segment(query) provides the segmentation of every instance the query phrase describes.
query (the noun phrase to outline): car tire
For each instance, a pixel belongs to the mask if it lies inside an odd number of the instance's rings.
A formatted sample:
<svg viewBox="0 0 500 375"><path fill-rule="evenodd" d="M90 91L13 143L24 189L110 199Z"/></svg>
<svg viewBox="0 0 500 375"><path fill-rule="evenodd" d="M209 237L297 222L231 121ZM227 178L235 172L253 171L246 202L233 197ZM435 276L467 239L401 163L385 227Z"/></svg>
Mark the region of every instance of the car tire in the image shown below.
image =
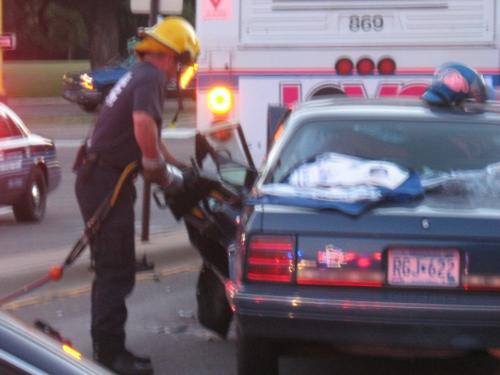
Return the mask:
<svg viewBox="0 0 500 375"><path fill-rule="evenodd" d="M80 107L83 111L91 113L96 111L98 104L80 104Z"/></svg>
<svg viewBox="0 0 500 375"><path fill-rule="evenodd" d="M47 195L47 186L44 174L43 173L40 168L34 168L29 176L25 191L15 204L13 206L13 210L16 220L20 222L34 222L41 221L45 214Z"/></svg>
<svg viewBox="0 0 500 375"><path fill-rule="evenodd" d="M237 332L237 375L279 375L279 357L276 346L270 341L263 339L246 337L242 332L238 323Z"/></svg>

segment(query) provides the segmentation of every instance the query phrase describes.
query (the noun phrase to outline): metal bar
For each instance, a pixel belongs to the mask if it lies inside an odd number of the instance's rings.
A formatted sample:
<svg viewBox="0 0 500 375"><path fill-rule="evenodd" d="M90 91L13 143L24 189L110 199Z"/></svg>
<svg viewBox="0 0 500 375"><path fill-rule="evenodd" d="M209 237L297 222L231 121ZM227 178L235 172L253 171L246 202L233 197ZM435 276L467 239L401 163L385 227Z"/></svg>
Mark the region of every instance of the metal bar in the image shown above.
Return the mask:
<svg viewBox="0 0 500 375"><path fill-rule="evenodd" d="M149 241L150 211L151 201L151 183L144 180L143 195L142 225L141 238L143 242ZM149 17L149 23L148 21L150 27L156 24L159 13L159 0L151 0L150 12Z"/></svg>
<svg viewBox="0 0 500 375"><path fill-rule="evenodd" d="M385 3L381 3L375 4L364 1L364 2L353 3L352 1L347 2L318 0L312 1L282 0L273 0L272 9L275 10L291 10L295 11L314 10L333 10L384 9L394 10L397 9L407 10L414 9L448 9L448 2L434 2L416 1L405 3L398 1L388 1Z"/></svg>
<svg viewBox="0 0 500 375"><path fill-rule="evenodd" d="M158 17L159 13L159 0L151 0L150 12L149 17L149 21L148 23L150 27L155 25L157 22Z"/></svg>
<svg viewBox="0 0 500 375"><path fill-rule="evenodd" d="M141 241L145 242L149 241L149 229L150 217L151 195L151 183L144 180L143 195L143 201L142 222L142 226Z"/></svg>
<svg viewBox="0 0 500 375"><path fill-rule="evenodd" d="M2 102L6 102L6 93L4 83L3 60L3 49L0 48L0 101ZM3 0L0 0L0 34L4 33L3 32Z"/></svg>
<svg viewBox="0 0 500 375"><path fill-rule="evenodd" d="M251 169L256 170L255 165L248 146L247 142L242 129L241 125L238 125L237 130L239 136L242 141L242 147L248 163Z"/></svg>

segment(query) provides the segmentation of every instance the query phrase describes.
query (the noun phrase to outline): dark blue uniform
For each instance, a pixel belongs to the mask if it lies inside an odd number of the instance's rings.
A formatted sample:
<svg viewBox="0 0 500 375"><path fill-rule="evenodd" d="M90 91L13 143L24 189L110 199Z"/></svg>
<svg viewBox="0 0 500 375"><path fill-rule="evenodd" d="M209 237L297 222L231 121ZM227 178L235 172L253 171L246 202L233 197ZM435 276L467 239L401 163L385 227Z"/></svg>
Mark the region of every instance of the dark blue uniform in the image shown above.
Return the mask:
<svg viewBox="0 0 500 375"><path fill-rule="evenodd" d="M110 196L122 171L130 162L141 159L142 155L134 135L133 111L142 111L148 113L156 122L160 132L163 109L164 89L166 79L165 75L150 63L141 62L122 78L109 93L99 114L87 151L88 161L78 168L75 190L81 212L85 221L91 217L101 203ZM92 311L91 333L95 349L100 361L104 361L125 350L125 333L124 329L127 316L125 300L134 287L135 276L134 205L136 194L132 179L125 183L118 201L105 221L91 246L94 257L95 277L92 288Z"/></svg>

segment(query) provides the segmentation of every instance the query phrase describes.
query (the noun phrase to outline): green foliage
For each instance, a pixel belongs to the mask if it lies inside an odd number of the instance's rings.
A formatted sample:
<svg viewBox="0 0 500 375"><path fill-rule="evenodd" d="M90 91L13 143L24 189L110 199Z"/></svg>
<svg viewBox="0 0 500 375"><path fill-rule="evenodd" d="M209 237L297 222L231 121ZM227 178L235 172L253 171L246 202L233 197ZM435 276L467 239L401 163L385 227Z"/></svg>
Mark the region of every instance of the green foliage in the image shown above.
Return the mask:
<svg viewBox="0 0 500 375"><path fill-rule="evenodd" d="M68 59L72 59L76 50L86 48L88 44L88 39L86 27L80 14L75 10L64 8L56 4L52 3L48 7L46 13L46 23L48 27L48 31L46 37L46 42L50 44L60 52L65 54Z"/></svg>
<svg viewBox="0 0 500 375"><path fill-rule="evenodd" d="M65 72L75 72L88 70L90 66L88 60L74 61L8 61L3 64L5 89L8 97L54 97L62 95L62 77Z"/></svg>
<svg viewBox="0 0 500 375"><path fill-rule="evenodd" d="M109 43L118 43L118 46L110 45L101 49L107 51L119 50L122 55L126 55L127 40L135 34L138 27L147 25L148 19L147 15L135 15L130 13L130 0L3 0L4 10L4 31L17 32L17 50L6 52L5 57L8 60L40 59L45 60L57 59L88 58L90 49L95 51L95 44L102 45L102 38L96 38L97 34L102 36L102 29L110 29L110 35L118 34L118 41L110 39ZM184 9L183 14L194 26L195 18L195 0L184 0ZM102 15L103 4L108 4L105 17L97 17L96 13ZM91 55L94 60L100 56ZM118 27L118 30L111 30L112 27Z"/></svg>
<svg viewBox="0 0 500 375"><path fill-rule="evenodd" d="M4 0L5 18L4 30L16 32L18 41L16 50L7 52L6 59L45 59L72 58L80 56L88 51L88 33L82 15L77 9L65 7L56 1L36 0L25 1L9 0Z"/></svg>

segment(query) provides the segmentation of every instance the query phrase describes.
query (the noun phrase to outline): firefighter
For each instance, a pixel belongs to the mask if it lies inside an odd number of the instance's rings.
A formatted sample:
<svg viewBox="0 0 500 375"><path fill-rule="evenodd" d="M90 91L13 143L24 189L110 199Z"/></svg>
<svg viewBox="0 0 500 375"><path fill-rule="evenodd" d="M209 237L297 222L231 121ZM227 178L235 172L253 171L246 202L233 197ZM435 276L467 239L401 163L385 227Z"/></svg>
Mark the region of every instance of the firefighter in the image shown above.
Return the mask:
<svg viewBox="0 0 500 375"><path fill-rule="evenodd" d="M172 165L180 166L179 162L171 155L160 137L164 96L163 92L167 82L178 74L179 66L195 63L199 52L199 41L192 26L181 17L167 17L153 27L144 29L135 48L139 61L131 70L121 78L109 93L97 118L93 132L75 165L77 175L75 189L78 202L83 218L87 222L102 202L112 193L123 170L130 162L141 161L144 178L170 189L182 186L182 177ZM125 299L132 291L135 281L134 206L136 195L132 179L128 179L123 185L119 198L91 245L95 271L91 297L91 332L95 360L119 374L152 374L152 366L149 358L133 355L125 346L125 326L127 315Z"/></svg>

